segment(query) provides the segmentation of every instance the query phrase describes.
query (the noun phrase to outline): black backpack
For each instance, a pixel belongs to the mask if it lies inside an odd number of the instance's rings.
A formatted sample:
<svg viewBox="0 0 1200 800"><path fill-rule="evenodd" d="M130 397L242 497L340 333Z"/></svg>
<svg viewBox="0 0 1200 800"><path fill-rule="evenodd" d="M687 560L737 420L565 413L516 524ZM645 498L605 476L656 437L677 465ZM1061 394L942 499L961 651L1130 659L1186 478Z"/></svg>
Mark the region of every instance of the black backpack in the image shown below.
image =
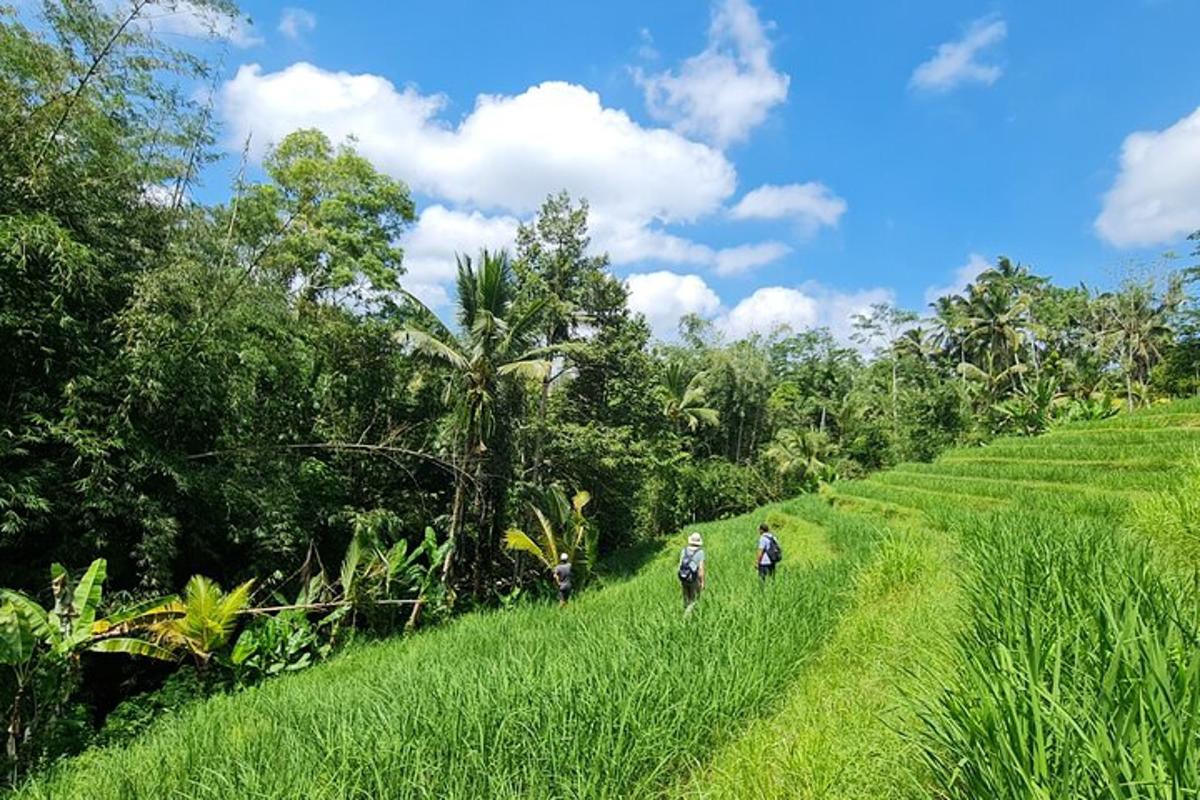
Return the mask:
<svg viewBox="0 0 1200 800"><path fill-rule="evenodd" d="M772 565L777 564L782 560L782 549L776 537L772 533L767 533L769 544L766 553Z"/></svg>
<svg viewBox="0 0 1200 800"><path fill-rule="evenodd" d="M697 551L690 553L685 549L684 553L681 557L679 568L679 578L681 582L690 584L698 581L698 570L693 561L694 556Z"/></svg>

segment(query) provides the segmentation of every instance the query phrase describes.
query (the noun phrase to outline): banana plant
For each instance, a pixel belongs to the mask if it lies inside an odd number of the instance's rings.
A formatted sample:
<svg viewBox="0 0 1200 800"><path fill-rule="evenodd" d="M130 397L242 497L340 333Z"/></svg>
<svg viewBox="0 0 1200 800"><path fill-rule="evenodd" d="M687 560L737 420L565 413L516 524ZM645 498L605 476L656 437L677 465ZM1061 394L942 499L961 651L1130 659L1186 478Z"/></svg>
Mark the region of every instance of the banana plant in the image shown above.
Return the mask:
<svg viewBox="0 0 1200 800"><path fill-rule="evenodd" d="M339 570L339 583L343 599L357 611L366 611L384 600L411 599L414 604L408 627L414 627L436 579L436 568L441 565L450 549L450 542L438 543L437 533L430 526L425 529L423 541L411 548L407 539L399 538L389 547L383 541L394 535L400 523L396 516L385 510L377 509L353 515L353 533Z"/></svg>
<svg viewBox="0 0 1200 800"><path fill-rule="evenodd" d="M16 769L19 742L28 736L40 708L52 716L66 699L78 673L80 658L83 652L120 653L164 660L175 660L175 654L171 649L142 637L156 624L172 616L171 597L150 599L118 610L105 617L98 617L106 574L106 560L97 558L74 587L66 569L56 563L51 569L51 586L55 605L48 611L31 598L17 591L0 589L0 664L12 671L13 696L5 699L8 705L6 754ZM51 697L37 697L45 692L34 690L38 673L54 673L58 678L49 682Z"/></svg>

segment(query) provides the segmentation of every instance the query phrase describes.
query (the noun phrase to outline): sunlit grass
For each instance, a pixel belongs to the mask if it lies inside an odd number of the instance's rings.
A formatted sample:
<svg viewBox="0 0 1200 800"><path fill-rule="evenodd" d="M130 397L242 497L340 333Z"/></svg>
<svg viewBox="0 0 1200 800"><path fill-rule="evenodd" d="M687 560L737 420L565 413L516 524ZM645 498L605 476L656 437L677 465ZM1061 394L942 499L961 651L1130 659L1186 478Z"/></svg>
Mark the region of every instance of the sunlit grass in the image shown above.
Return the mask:
<svg viewBox="0 0 1200 800"><path fill-rule="evenodd" d="M769 711L775 682L793 680L835 622L857 563L870 554L879 533L870 521L836 513L815 499L704 527L712 580L694 616L683 617L672 546L630 580L581 597L563 612L545 604L504 613L471 615L444 629L408 639L365 647L323 666L228 697L218 697L163 722L130 747L90 752L27 789L24 796L61 798L566 797L638 797L665 785L684 763L727 741L745 721ZM755 522L772 514L788 556L775 583L762 592L752 566ZM815 541L811 525L788 526L788 507L822 523L828 540Z"/></svg>
<svg viewBox="0 0 1200 800"><path fill-rule="evenodd" d="M916 723L912 707L901 700L936 684L935 677L948 666L931 657L953 625L956 597L951 543L945 536L919 528L897 529L884 541L870 567L857 576L853 606L839 622L833 636L796 686L783 693L771 717L757 723L699 768L675 789L671 796L717 800L772 800L776 798L867 799L920 797L923 793L916 746L900 732Z"/></svg>

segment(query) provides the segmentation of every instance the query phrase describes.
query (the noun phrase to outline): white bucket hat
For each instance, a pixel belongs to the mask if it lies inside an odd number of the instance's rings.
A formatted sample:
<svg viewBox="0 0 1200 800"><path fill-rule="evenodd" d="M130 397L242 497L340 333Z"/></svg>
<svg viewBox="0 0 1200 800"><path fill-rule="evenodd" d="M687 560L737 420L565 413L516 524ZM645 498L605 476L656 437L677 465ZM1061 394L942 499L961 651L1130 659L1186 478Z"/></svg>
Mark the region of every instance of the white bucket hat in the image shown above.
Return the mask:
<svg viewBox="0 0 1200 800"><path fill-rule="evenodd" d="M688 544L694 546L698 547L702 546L703 542L701 535L697 532L694 532L689 535L688 540Z"/></svg>

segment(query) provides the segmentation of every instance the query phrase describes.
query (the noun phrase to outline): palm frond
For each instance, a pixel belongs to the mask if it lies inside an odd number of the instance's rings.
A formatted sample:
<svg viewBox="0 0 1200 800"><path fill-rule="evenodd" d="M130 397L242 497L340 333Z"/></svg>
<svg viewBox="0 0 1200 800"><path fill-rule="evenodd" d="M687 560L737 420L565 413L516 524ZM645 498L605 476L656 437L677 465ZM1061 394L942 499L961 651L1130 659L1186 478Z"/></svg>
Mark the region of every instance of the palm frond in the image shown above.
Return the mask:
<svg viewBox="0 0 1200 800"><path fill-rule="evenodd" d="M534 359L511 362L498 367L497 374L501 376L518 376L537 381L543 381L550 373L552 366L551 361Z"/></svg>
<svg viewBox="0 0 1200 800"><path fill-rule="evenodd" d="M508 549L527 553L532 555L549 568L553 566L540 546L533 541L526 533L517 529L509 529L505 535L505 544Z"/></svg>
<svg viewBox="0 0 1200 800"><path fill-rule="evenodd" d="M461 352L426 331L411 328L407 328L396 332L393 337L400 346L410 348L413 352L434 360L443 362L456 369L462 370L467 368L468 362Z"/></svg>

